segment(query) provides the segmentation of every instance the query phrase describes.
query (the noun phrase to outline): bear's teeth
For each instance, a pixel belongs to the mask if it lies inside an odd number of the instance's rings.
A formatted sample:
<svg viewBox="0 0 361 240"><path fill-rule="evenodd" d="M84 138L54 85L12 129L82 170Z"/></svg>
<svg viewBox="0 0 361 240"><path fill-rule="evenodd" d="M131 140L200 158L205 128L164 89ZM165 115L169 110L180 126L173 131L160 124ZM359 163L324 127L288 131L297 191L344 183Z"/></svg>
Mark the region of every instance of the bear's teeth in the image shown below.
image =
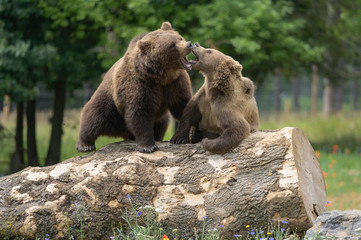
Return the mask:
<svg viewBox="0 0 361 240"><path fill-rule="evenodd" d="M190 70L192 69L191 65L188 61L186 57L183 57L181 60L182 64L185 69Z"/></svg>

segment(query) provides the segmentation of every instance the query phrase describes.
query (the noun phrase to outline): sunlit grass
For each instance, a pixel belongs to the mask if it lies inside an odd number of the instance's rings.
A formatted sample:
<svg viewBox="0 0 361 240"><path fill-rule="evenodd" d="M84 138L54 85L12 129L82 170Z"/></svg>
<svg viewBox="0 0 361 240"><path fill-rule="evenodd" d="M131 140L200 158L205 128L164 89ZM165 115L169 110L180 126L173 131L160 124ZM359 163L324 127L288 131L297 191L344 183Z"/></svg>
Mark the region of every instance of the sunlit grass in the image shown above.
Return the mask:
<svg viewBox="0 0 361 240"><path fill-rule="evenodd" d="M277 116L275 115L261 117L261 122L260 129L274 129L286 127L298 127L303 131L311 143L314 149L328 151L332 151L332 145L337 144L340 148L344 149L348 148L352 151L361 151L361 112L344 112L346 113L341 113L327 117L320 114L318 117L312 117L308 114L294 114Z"/></svg>

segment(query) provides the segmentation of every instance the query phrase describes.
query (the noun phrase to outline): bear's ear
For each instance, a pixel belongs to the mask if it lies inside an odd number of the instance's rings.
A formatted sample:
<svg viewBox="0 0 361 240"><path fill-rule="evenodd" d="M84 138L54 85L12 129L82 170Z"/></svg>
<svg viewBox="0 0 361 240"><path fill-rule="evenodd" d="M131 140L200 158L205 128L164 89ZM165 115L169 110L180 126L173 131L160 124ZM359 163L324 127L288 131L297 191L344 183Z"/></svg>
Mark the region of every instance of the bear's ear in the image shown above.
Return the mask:
<svg viewBox="0 0 361 240"><path fill-rule="evenodd" d="M234 70L238 72L242 71L243 67L239 62L234 60L230 60L229 63L230 69L233 70Z"/></svg>
<svg viewBox="0 0 361 240"><path fill-rule="evenodd" d="M139 40L138 42L138 46L142 53L148 53L146 52L150 51L151 47L151 41L147 40Z"/></svg>
<svg viewBox="0 0 361 240"><path fill-rule="evenodd" d="M161 28L161 29L166 31L169 30L173 30L172 26L170 22L163 22Z"/></svg>

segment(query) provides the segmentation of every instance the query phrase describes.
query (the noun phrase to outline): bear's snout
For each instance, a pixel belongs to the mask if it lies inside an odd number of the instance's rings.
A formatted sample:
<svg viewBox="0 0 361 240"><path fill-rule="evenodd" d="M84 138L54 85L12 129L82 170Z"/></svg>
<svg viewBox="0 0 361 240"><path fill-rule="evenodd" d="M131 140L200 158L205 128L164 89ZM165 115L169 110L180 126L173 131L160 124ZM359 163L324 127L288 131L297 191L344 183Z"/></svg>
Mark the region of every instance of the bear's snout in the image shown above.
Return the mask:
<svg viewBox="0 0 361 240"><path fill-rule="evenodd" d="M186 46L188 46L186 47L192 49L194 46L191 41L188 41Z"/></svg>

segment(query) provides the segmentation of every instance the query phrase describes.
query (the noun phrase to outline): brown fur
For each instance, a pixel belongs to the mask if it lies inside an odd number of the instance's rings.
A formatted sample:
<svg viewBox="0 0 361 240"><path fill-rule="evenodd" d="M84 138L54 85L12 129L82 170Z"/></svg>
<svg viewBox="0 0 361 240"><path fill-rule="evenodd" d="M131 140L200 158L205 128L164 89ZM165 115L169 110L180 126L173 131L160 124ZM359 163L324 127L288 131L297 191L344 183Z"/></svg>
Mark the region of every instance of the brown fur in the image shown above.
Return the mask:
<svg viewBox="0 0 361 240"><path fill-rule="evenodd" d="M192 95L189 77L180 60L190 53L190 46L172 27L170 23L165 22L159 30L139 35L131 41L124 56L115 63L105 75L102 82L90 100L84 107L81 116L81 122L79 138L76 147L79 152L95 151L95 141L99 135L117 136L129 140L135 140L137 144L137 150L141 152L154 152L157 148L154 142L162 140L168 125L168 109L176 119L180 119L182 112Z"/></svg>
<svg viewBox="0 0 361 240"><path fill-rule="evenodd" d="M185 109L181 119L180 125L170 142L177 143L194 143L202 140L202 144L205 149L215 153L223 153L235 147L253 131L257 131L259 122L258 108L254 96L254 86L252 80L241 76L242 67L238 62L218 51L213 49L205 49L201 47L193 48L193 53L197 56L198 60L193 66L194 69L198 69L205 77L205 83L192 98Z"/></svg>

